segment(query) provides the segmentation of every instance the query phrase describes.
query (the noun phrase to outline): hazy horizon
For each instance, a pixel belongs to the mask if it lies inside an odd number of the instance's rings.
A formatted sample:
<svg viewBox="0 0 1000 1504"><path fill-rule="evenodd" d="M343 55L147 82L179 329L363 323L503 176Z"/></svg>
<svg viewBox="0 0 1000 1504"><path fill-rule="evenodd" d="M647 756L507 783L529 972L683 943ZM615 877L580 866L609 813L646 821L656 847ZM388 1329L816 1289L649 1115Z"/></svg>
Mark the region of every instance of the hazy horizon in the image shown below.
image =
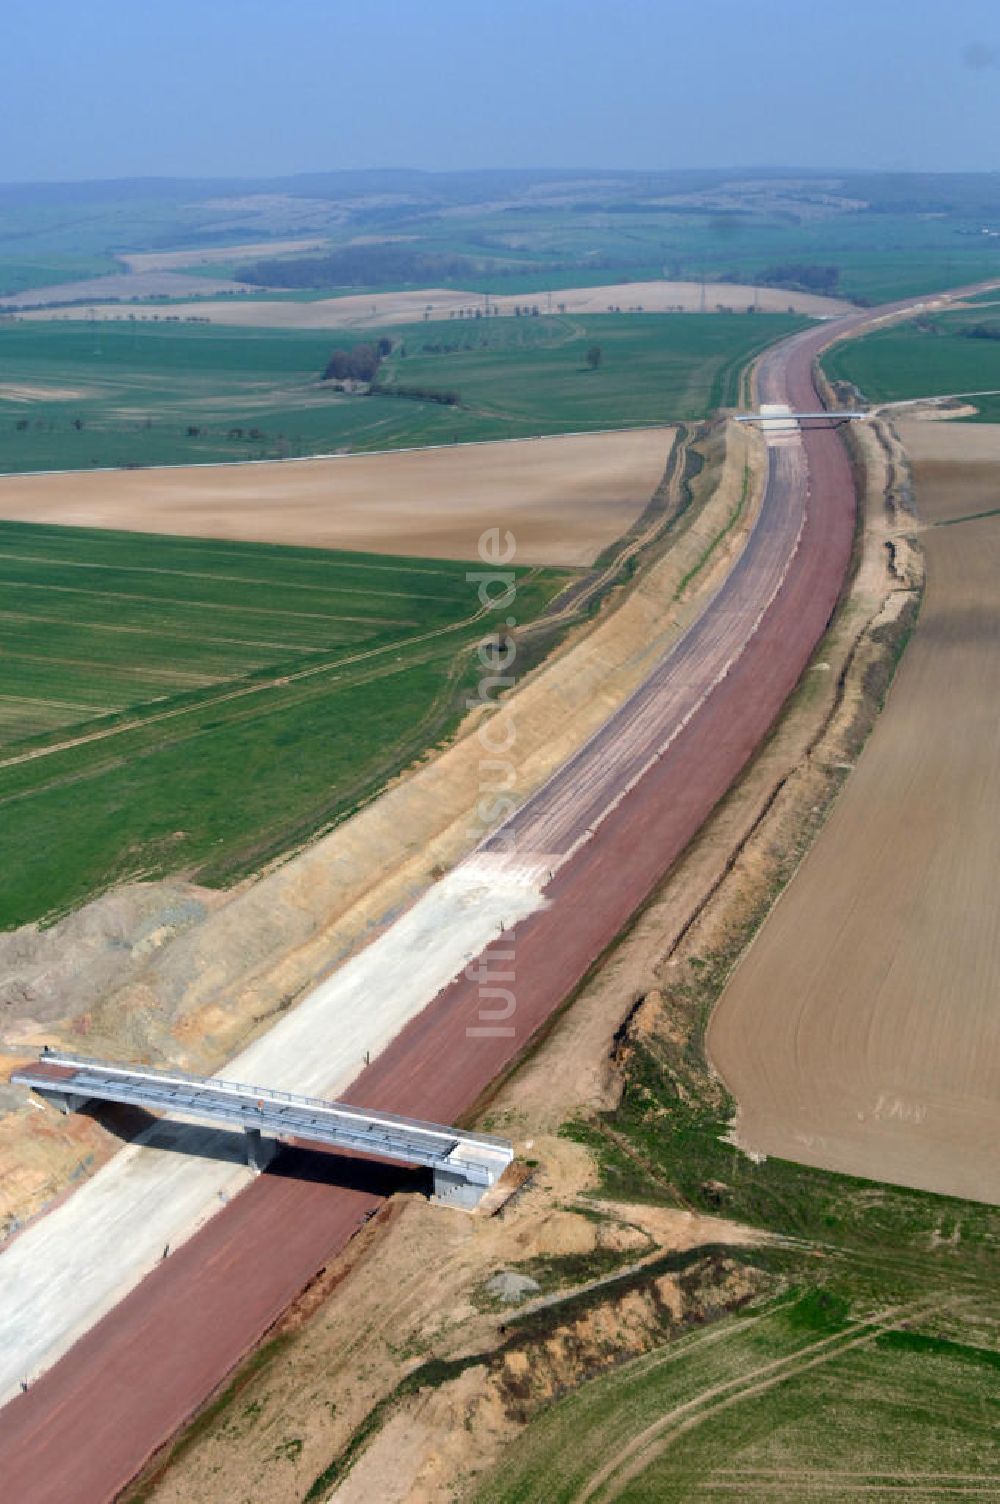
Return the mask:
<svg viewBox="0 0 1000 1504"><path fill-rule="evenodd" d="M748 174L858 177L890 175L922 177L981 176L1000 175L1000 168L884 168L843 164L814 167L793 162L757 163L734 162L715 166L695 165L639 168L624 164L608 167L557 164L540 166L520 164L498 167L476 165L460 168L434 168L401 163L367 164L351 167L321 167L267 174L246 171L205 175L198 173L142 173L123 175L69 178L0 178L0 189L38 188L79 188L139 184L170 184L291 182L316 178L341 176L410 175L430 177L485 176L522 174L556 179L591 173L597 176L664 176L684 173L744 177Z"/></svg>
<svg viewBox="0 0 1000 1504"><path fill-rule="evenodd" d="M66 0L11 0L5 17L8 55L17 65L0 101L0 123L8 149L0 177L5 184L89 182L141 178L268 178L338 171L476 171L525 169L538 160L559 163L546 171L798 170L809 171L985 172L1000 169L1000 18L988 0L961 0L949 7L886 0L875 10L853 0L821 13L789 0L774 0L764 9L718 0L698 10L652 0L544 0L483 0L476 6L436 0L419 7L396 0L373 0L351 11L314 0L289 0L279 9L260 0L218 0L208 9L180 0L166 13L149 13L116 0L97 0L84 10Z"/></svg>

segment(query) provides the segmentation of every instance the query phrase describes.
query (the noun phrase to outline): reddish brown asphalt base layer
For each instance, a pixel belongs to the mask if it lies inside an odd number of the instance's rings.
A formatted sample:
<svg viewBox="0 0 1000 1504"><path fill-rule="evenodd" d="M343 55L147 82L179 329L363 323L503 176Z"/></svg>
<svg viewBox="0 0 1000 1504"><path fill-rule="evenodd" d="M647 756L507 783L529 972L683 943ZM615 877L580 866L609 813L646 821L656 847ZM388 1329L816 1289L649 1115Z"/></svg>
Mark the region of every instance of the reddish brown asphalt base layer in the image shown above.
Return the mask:
<svg viewBox="0 0 1000 1504"><path fill-rule="evenodd" d="M357 1080L348 1099L436 1121L456 1121L524 1048L675 861L771 727L830 618L850 559L856 503L846 453L834 432L817 430L804 435L812 487L805 532L781 591L741 658L680 736L546 890L552 903L503 939L516 950L516 1036L468 1039L465 1028L477 1022L478 987L462 978L445 990ZM317 1172L325 1157L289 1151L148 1277L28 1391L0 1410L0 1495L6 1504L106 1504L198 1407L324 1264L341 1249L403 1173L326 1159L336 1182ZM811 378L811 356L830 336L820 329L768 353L759 371L760 397L811 410L819 403Z"/></svg>

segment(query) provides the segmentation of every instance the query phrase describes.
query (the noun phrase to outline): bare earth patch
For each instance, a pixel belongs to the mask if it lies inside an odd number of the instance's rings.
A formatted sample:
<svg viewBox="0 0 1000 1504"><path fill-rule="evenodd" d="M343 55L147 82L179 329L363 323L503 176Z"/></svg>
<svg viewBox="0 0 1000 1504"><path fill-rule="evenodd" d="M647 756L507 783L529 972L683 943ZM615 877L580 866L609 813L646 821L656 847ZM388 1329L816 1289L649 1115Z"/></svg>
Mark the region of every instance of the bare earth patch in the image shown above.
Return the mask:
<svg viewBox="0 0 1000 1504"><path fill-rule="evenodd" d="M448 317L454 311L484 307L484 294L431 287L417 290L347 295L310 301L232 299L173 305L167 312L178 317L196 316L217 324L305 329L373 327ZM701 283L655 281L553 290L551 294L489 296L489 304L504 314L512 316L515 306L536 302L543 311L581 315L633 310L641 306L642 312L714 312L719 308L740 313L755 302L761 312L793 311L814 316L833 316L849 310L850 305L838 299L780 289L725 283L707 285L703 292ZM114 316L122 311L113 304L60 311L60 317ZM88 284L95 299L102 296L96 282ZM52 317L48 312L36 312L29 317ZM216 290L209 284L204 285L205 294Z"/></svg>
<svg viewBox="0 0 1000 1504"><path fill-rule="evenodd" d="M1000 505L1000 425L960 422L928 428L923 421L908 421L896 424L902 442L915 468L917 485L915 500L918 516L924 521L939 522L947 518L961 517Z"/></svg>
<svg viewBox="0 0 1000 1504"><path fill-rule="evenodd" d="M14 383L0 383L0 400L14 401L20 403L42 401L63 401L78 400L89 395L84 389Z"/></svg>
<svg viewBox="0 0 1000 1504"><path fill-rule="evenodd" d="M478 541L485 527L509 529L515 534L519 564L587 565L640 515L662 474L674 433L670 427L486 443L444 448L241 465L175 467L153 470L0 477L0 516L8 520L112 528L136 531L469 560L478 558Z"/></svg>
<svg viewBox="0 0 1000 1504"><path fill-rule="evenodd" d="M50 319L54 316L87 319L102 311L98 306L104 299L117 299L125 303L150 298L190 298L246 291L246 285L226 278L212 278L172 271L145 271L116 273L32 289L9 295L1 301L4 311L30 312L28 316ZM104 310L124 316L120 302L104 304ZM71 307L58 307L63 304L75 304ZM59 308L55 316L52 306Z"/></svg>
<svg viewBox="0 0 1000 1504"><path fill-rule="evenodd" d="M862 1176L990 1202L1000 1202L1000 1169L995 1150L1000 1123L998 1094L1000 937L995 897L1000 876L1000 764L996 707L1000 699L1000 515L940 525L997 507L1000 429L913 424L906 428L927 569L925 602L885 710L825 830L727 986L711 1022L709 1055L739 1102L738 1141L752 1149Z"/></svg>
<svg viewBox="0 0 1000 1504"><path fill-rule="evenodd" d="M174 271L195 266L225 264L265 257L293 254L319 248L325 243L321 238L307 238L260 241L222 246L121 254L117 258L130 272L137 273L160 271Z"/></svg>

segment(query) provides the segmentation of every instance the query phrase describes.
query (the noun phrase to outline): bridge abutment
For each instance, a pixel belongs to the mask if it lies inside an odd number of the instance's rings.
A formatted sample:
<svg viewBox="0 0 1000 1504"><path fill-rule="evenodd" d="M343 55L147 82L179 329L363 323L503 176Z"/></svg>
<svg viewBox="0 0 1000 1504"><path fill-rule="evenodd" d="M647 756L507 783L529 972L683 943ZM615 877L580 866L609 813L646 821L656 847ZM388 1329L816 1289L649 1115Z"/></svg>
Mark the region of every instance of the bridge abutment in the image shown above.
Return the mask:
<svg viewBox="0 0 1000 1504"><path fill-rule="evenodd" d="M463 1174L436 1167L433 1171L433 1185L432 1200L438 1204L470 1211L475 1211L488 1186L471 1183Z"/></svg>

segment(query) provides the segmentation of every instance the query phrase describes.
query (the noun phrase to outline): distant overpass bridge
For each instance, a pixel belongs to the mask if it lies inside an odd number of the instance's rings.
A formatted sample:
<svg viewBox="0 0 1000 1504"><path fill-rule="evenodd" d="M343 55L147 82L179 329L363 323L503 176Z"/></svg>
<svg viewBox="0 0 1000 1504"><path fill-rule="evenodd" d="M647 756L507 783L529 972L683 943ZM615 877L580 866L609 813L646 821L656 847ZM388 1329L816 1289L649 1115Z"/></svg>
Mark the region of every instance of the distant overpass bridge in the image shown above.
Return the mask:
<svg viewBox="0 0 1000 1504"><path fill-rule="evenodd" d="M63 1112L77 1111L91 1101L124 1103L158 1113L238 1128L245 1134L248 1165L262 1171L277 1151L279 1140L289 1138L431 1169L435 1200L472 1210L514 1158L512 1144L496 1136L465 1133L450 1127L245 1084L141 1066L125 1066L46 1049L37 1064L14 1072L11 1081L28 1087Z"/></svg>
<svg viewBox="0 0 1000 1504"><path fill-rule="evenodd" d="M795 433L803 424L836 426L869 418L869 410L829 410L795 411L785 404L762 404L758 412L733 415L737 423L760 425L765 434Z"/></svg>

